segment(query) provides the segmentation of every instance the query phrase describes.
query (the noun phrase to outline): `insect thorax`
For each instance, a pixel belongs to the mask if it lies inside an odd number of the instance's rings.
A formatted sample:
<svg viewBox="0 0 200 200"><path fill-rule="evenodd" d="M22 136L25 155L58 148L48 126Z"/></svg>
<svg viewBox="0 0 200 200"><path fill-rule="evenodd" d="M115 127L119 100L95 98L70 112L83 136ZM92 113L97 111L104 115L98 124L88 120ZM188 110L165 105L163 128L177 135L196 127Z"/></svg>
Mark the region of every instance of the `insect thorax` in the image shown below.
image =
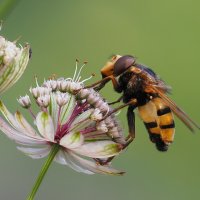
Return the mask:
<svg viewBox="0 0 200 200"><path fill-rule="evenodd" d="M144 91L145 87L145 80L142 79L139 74L135 74L132 72L128 72L130 71L123 73L119 78L119 84L123 92L123 102L126 103L130 101L131 99L136 98L138 101L138 105L143 105L147 103L150 99L149 98L149 94Z"/></svg>

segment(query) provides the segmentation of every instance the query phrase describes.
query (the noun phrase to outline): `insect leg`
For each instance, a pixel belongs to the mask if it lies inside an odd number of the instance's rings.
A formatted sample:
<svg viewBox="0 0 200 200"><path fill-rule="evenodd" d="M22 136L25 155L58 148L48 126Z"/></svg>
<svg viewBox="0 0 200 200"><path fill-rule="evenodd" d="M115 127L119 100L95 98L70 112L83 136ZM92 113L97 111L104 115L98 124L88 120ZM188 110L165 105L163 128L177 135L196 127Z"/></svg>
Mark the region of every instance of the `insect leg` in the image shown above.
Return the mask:
<svg viewBox="0 0 200 200"><path fill-rule="evenodd" d="M119 93L123 91L122 90L116 78L112 75L111 75L103 79L102 80L106 79L105 81L101 82L99 86L95 87L94 89L97 91L101 90L105 85L107 82L111 80L115 91ZM106 78L107 78L109 79L107 80Z"/></svg>
<svg viewBox="0 0 200 200"><path fill-rule="evenodd" d="M127 103L122 105L116 108L111 111L104 117L99 121L102 121L106 119L106 118L116 112L117 112L121 109L125 107L130 105L134 106L135 105L136 107L137 103L137 99L132 99Z"/></svg>
<svg viewBox="0 0 200 200"><path fill-rule="evenodd" d="M134 140L135 136L135 115L133 111L136 107L135 105L129 105L127 113L128 124L129 130L129 134L126 139L128 141L123 145L123 149L124 149ZM109 157L107 160L95 159L94 159L97 163L97 164L101 165L105 165L112 161L113 160L115 156L111 156L113 157Z"/></svg>
<svg viewBox="0 0 200 200"><path fill-rule="evenodd" d="M86 88L94 88L92 87L98 88L98 87L100 88L96 90L98 90L102 89L105 85L105 84L111 80L109 76L108 76L104 78L99 81L97 81L97 82L92 84L88 86L83 87ZM96 85L100 84L99 86L95 87Z"/></svg>
<svg viewBox="0 0 200 200"><path fill-rule="evenodd" d="M106 165L111 162L114 158L116 156L112 156L112 157L107 158L109 159L103 160L96 158L94 158L94 159L98 165Z"/></svg>
<svg viewBox="0 0 200 200"><path fill-rule="evenodd" d="M108 103L108 105L112 105L116 103L118 103L123 99L123 95L115 101Z"/></svg>
<svg viewBox="0 0 200 200"><path fill-rule="evenodd" d="M105 84L111 80L115 91L120 93L121 91L122 93L122 90L118 82L114 76L113 75L109 75L111 76L108 76L104 78L99 81L98 81L95 83L85 87L86 88L94 88L94 90L98 91L102 89L105 85ZM99 86L96 86L97 85Z"/></svg>
<svg viewBox="0 0 200 200"><path fill-rule="evenodd" d="M127 116L129 130L129 134L126 139L127 141L125 145L122 147L125 148L134 140L135 136L135 115L134 110L136 107L135 105L131 105L128 107Z"/></svg>

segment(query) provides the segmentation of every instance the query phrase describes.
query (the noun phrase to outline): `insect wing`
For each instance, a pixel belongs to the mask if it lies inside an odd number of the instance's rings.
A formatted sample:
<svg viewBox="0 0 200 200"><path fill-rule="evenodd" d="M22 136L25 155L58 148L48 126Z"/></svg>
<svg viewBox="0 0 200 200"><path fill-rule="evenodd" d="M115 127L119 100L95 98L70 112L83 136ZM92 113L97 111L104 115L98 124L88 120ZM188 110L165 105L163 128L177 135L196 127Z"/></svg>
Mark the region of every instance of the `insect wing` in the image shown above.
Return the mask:
<svg viewBox="0 0 200 200"><path fill-rule="evenodd" d="M198 128L199 130L200 128L200 126L191 119L184 111L180 108L166 95L161 91L158 88L154 87L154 91L161 97L166 104L167 105L169 106L174 113L193 133L194 131L194 127Z"/></svg>

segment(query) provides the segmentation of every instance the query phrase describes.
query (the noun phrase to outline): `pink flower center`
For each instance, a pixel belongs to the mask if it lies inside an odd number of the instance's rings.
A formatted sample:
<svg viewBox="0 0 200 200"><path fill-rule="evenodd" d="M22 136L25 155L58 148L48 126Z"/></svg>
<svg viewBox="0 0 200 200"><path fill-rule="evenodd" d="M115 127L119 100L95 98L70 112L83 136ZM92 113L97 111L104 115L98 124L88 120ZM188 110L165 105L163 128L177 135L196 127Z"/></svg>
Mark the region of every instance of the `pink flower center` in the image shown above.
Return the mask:
<svg viewBox="0 0 200 200"><path fill-rule="evenodd" d="M90 107L90 106L91 105L86 102L85 102L81 104L77 104L74 109L70 117L66 123L62 125L60 123L60 110L58 114L59 115L58 119L58 123L56 124L58 124L55 136L55 141L59 142L61 138L65 136L67 134L68 134L72 124L78 115L79 115L85 111ZM88 127L87 129L87 126L84 130L80 130L80 132L84 134L85 133L92 132L90 131L94 131L97 129L94 127Z"/></svg>

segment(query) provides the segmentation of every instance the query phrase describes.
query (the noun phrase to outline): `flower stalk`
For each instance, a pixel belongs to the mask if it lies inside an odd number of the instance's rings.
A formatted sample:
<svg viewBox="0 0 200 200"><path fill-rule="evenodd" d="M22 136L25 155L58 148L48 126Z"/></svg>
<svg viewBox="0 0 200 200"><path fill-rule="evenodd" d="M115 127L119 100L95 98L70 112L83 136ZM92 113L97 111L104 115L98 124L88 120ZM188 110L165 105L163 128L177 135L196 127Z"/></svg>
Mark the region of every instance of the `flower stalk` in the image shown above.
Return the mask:
<svg viewBox="0 0 200 200"><path fill-rule="evenodd" d="M32 190L27 199L28 200L33 200L36 193L43 180L45 175L51 164L53 160L60 148L61 147L57 144L54 144L50 152L48 157L41 170L36 181Z"/></svg>

